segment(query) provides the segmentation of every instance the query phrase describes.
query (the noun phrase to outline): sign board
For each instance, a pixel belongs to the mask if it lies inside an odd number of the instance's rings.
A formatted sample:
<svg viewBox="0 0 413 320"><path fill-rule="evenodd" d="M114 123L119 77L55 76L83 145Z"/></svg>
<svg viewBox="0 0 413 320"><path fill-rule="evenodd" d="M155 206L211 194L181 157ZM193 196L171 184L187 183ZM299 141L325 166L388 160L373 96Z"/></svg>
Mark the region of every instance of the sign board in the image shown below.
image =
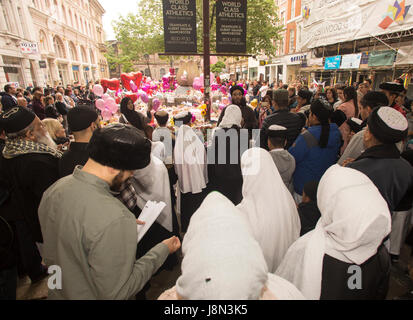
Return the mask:
<svg viewBox="0 0 413 320"><path fill-rule="evenodd" d="M42 60L40 61L39 62L39 67L44 69L48 67L47 66L46 61Z"/></svg>
<svg viewBox="0 0 413 320"><path fill-rule="evenodd" d="M20 45L21 52L27 54L36 54L40 51L38 51L38 47L37 43L27 42L21 42Z"/></svg>
<svg viewBox="0 0 413 320"><path fill-rule="evenodd" d="M75 71L79 71L79 66L72 66L72 70Z"/></svg>
<svg viewBox="0 0 413 320"><path fill-rule="evenodd" d="M392 50L386 50L384 51L375 51L371 52L369 57L368 64L369 67L386 66L393 66L396 56L396 52Z"/></svg>
<svg viewBox="0 0 413 320"><path fill-rule="evenodd" d="M304 54L292 55L287 57L286 63L289 65L301 65L304 60L308 60L307 59L308 54L306 53Z"/></svg>
<svg viewBox="0 0 413 320"><path fill-rule="evenodd" d="M341 57L339 54L338 56L328 57L325 58L325 70L335 70L340 68Z"/></svg>
<svg viewBox="0 0 413 320"><path fill-rule="evenodd" d="M413 26L413 0L315 0L308 0L304 3L309 10L308 19L303 19L300 45L301 49L306 49L330 45L342 42L352 41L395 32L410 30Z"/></svg>
<svg viewBox="0 0 413 320"><path fill-rule="evenodd" d="M343 55L342 58L340 69L358 69L360 66L361 59L362 55L360 52L359 54L355 54Z"/></svg>
<svg viewBox="0 0 413 320"><path fill-rule="evenodd" d="M192 0L163 0L164 41L165 45L165 53L172 53L183 52L188 53L197 53L196 12L196 1Z"/></svg>
<svg viewBox="0 0 413 320"><path fill-rule="evenodd" d="M244 54L247 50L246 40L247 28L247 0L221 0L216 2L216 51L219 53L239 53Z"/></svg>

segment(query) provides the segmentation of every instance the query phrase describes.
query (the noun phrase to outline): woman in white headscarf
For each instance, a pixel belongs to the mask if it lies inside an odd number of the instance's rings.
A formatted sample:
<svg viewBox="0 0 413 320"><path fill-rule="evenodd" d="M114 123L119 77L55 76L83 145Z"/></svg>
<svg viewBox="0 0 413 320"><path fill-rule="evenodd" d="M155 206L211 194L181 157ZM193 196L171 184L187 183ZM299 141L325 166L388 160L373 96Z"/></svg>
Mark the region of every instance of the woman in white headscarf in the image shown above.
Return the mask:
<svg viewBox="0 0 413 320"><path fill-rule="evenodd" d="M208 196L192 218L188 231L184 239L182 248L184 256L182 264L182 274L177 281L176 286L160 295L160 300L255 300L259 299L266 300L300 300L304 299L301 293L287 281L269 273L260 247L251 234L248 226L235 207L229 200L219 193L213 192Z"/></svg>
<svg viewBox="0 0 413 320"><path fill-rule="evenodd" d="M276 274L290 281L297 286L306 298L315 300L322 299L384 299L387 293L390 267L389 255L382 241L391 231L391 217L387 204L375 186L368 177L356 170L335 165L330 168L321 179L318 189L317 199L321 217L315 229L299 239L289 249L283 261L277 270Z"/></svg>
<svg viewBox="0 0 413 320"><path fill-rule="evenodd" d="M243 188L243 200L237 207L248 222L255 238L262 248L267 265L270 272L275 272L285 255L289 247L299 238L301 225L296 206L291 194L286 187L273 161L271 156L266 150L259 148L253 148L244 153L241 160L241 167L244 181Z"/></svg>
<svg viewBox="0 0 413 320"><path fill-rule="evenodd" d="M246 130L242 133L241 129L242 115L240 108L235 105L231 105L226 108L226 112L221 123L214 133L212 144L208 149L208 171L209 189L213 191L218 191L224 195L236 205L240 203L242 199L242 185L243 181L240 164L240 159L243 152L248 149L248 131Z"/></svg>
<svg viewBox="0 0 413 320"><path fill-rule="evenodd" d="M208 180L206 151L204 145L196 134L189 125L192 118L191 113L186 112L175 117L175 123L180 126L176 135L176 142L174 152L175 170L178 177L178 184L181 197L180 200L181 227L181 232L186 232L190 219L194 212L198 209L205 197Z"/></svg>

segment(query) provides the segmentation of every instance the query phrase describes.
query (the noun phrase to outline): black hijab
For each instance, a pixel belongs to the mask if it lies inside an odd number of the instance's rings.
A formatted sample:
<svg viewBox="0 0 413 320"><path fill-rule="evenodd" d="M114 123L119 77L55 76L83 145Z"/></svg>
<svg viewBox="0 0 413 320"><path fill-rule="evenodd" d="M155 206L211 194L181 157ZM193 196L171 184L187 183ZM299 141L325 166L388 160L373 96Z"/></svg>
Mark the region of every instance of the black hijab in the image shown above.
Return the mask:
<svg viewBox="0 0 413 320"><path fill-rule="evenodd" d="M139 113L134 110L130 110L127 106L129 101L133 102L131 98L127 97L123 98L120 105L121 105L120 110L121 112L126 118L129 123L136 128L142 131L144 131L144 122L143 118Z"/></svg>

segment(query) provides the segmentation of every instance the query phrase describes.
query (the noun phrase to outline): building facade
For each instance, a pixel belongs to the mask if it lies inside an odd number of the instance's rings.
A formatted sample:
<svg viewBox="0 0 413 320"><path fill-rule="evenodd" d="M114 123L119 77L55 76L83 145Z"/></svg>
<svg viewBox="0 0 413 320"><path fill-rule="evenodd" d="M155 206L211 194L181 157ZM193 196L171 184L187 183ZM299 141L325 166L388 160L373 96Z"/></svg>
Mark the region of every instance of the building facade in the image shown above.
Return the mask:
<svg viewBox="0 0 413 320"><path fill-rule="evenodd" d="M61 84L65 85L77 82L83 84L110 76L105 56L104 35L102 24L102 17L105 11L97 0L0 0L0 86L11 81L24 87L31 85L36 86L56 85Z"/></svg>

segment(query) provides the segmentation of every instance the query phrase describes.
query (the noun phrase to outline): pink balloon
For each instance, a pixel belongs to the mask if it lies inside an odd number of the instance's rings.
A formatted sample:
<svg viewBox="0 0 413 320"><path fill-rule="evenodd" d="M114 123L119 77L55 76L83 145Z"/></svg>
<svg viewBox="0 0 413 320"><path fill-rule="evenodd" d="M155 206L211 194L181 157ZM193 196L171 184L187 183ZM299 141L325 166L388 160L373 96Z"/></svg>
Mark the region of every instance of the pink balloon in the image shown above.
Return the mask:
<svg viewBox="0 0 413 320"><path fill-rule="evenodd" d="M105 109L105 101L102 99L98 99L96 102L96 108L102 111L106 110Z"/></svg>
<svg viewBox="0 0 413 320"><path fill-rule="evenodd" d="M98 84L96 84L95 86L94 84L93 90L92 90L95 95L101 97L103 96L104 92L104 90L102 86Z"/></svg>
<svg viewBox="0 0 413 320"><path fill-rule="evenodd" d="M102 113L102 117L104 121L107 121L111 119L112 117L112 112L108 110L103 110Z"/></svg>
<svg viewBox="0 0 413 320"><path fill-rule="evenodd" d="M145 92L141 94L140 99L141 97L142 102L147 103L149 102L149 100L148 96Z"/></svg>
<svg viewBox="0 0 413 320"><path fill-rule="evenodd" d="M225 108L225 104L219 104L219 109L222 110Z"/></svg>
<svg viewBox="0 0 413 320"><path fill-rule="evenodd" d="M153 110L156 111L158 110L161 104L160 100L156 98L155 99L154 98L152 102L153 108Z"/></svg>
<svg viewBox="0 0 413 320"><path fill-rule="evenodd" d="M110 98L109 94L104 94L102 97L103 100L105 101L109 99Z"/></svg>

